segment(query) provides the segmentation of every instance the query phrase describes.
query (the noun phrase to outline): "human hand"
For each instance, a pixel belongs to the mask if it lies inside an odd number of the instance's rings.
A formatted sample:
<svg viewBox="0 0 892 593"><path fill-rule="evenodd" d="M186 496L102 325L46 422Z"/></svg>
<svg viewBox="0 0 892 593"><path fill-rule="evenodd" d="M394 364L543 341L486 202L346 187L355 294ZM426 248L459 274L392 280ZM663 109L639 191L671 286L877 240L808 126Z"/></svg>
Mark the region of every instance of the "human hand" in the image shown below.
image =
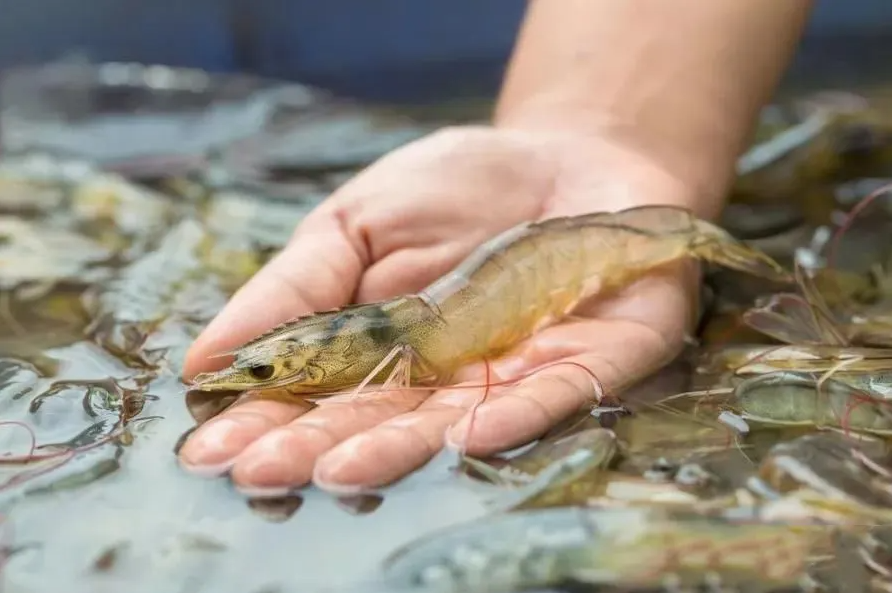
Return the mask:
<svg viewBox="0 0 892 593"><path fill-rule="evenodd" d="M417 291L455 266L478 245L502 231L524 221L650 204L691 205L693 191L654 161L614 140L484 127L448 128L389 154L341 187L300 224L288 246L234 296L226 308L206 329L188 353L183 376L187 379L228 362L208 357L235 347L278 323L301 314ZM332 491L351 492L388 484L426 463L448 441L462 444L471 455L487 455L523 444L596 399L590 373L575 365L556 365L531 373L532 369L558 361L573 361L591 372L611 394L654 371L678 353L693 316L695 277L678 268L653 274L607 302L603 300L576 312L572 320L543 330L491 365L492 376L504 379L525 375L517 384L492 390L486 402L475 411L473 430L468 434L468 411L481 395L481 389L447 388L432 392L415 390L364 395L359 401L321 400L314 410L271 400L250 401L233 407L195 430L179 452L182 464L195 472L217 474L229 471L234 484L246 493L275 495L310 482ZM469 382L480 385L479 375Z"/></svg>

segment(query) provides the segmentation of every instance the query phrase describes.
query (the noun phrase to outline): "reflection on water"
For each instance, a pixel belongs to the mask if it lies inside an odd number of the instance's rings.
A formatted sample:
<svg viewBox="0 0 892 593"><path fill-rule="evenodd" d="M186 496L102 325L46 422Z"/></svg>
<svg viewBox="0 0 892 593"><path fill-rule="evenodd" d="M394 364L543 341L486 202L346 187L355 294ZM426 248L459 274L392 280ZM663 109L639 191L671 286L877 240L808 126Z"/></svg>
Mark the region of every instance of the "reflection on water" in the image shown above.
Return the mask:
<svg viewBox="0 0 892 593"><path fill-rule="evenodd" d="M433 588L410 591L453 591L456 583L477 583L476 591L495 591L504 582L557 587L572 567L628 562L579 529L586 520L618 536L627 525L657 526L695 546L705 543L732 559L742 532L750 543L775 531L737 531L717 522L659 518L652 510L744 511L764 497L798 501L797 510L844 522L881 516L892 480L881 430L855 448L816 429L856 430L864 423L885 427L883 406L864 407L845 424L826 414L812 388L817 379L804 371L775 382L697 375L688 355L625 395L624 402L568 421L535 444L495 460L463 460L445 451L421 471L379 494L336 498L310 488L276 499L245 499L225 479L203 480L181 471L174 456L187 433L231 404L240 394L188 392L178 378L186 348L235 290L287 241L294 227L324 196L377 154L422 135L429 126L291 90L257 95L252 106L264 115L248 137L169 175L158 164L159 138L141 139L123 162L104 146L91 150L121 170L138 171L142 184L76 159L29 149L0 159L0 569L9 591L206 591L248 593L335 588L374 576L394 550L442 527L464 524L468 529L411 545L390 566L385 588L425 582ZM822 255L820 227L834 226L833 212L850 208L867 190L862 170L849 131L867 123L872 131L889 129L859 117L820 129L819 139L747 160L726 225L739 236L764 246L785 263ZM719 370L748 351L723 349L725 339L768 342L755 328L790 336L791 325L779 325L773 309L741 333L740 311L764 290L758 283L717 273L705 300L702 341L719 350ZM888 261L889 214L881 206L839 251L850 272ZM16 146L77 146L91 126L60 128L19 124ZM760 142L799 128L825 99L816 98L785 110L766 110ZM662 578L706 568L698 564L661 564L664 552L647 534L624 550L628 558L645 558ZM885 532L878 528L857 542L877 575L889 564ZM536 548L525 539L552 527L567 541L584 538L560 550L557 574L544 564L553 543ZM887 135L876 133L868 150L876 167L869 179L891 177ZM534 529L491 515L496 510L548 508L565 513L535 515ZM863 375L830 385L830 397L847 402L866 380ZM841 556L829 568L824 560L809 566L809 575L834 582ZM182 92L209 103L215 90L198 85ZM574 515L565 507L593 505L596 500L604 514ZM761 561L742 554L743 575L752 578ZM866 387L877 391L888 382L873 373ZM135 129L120 114L103 124ZM158 90L135 84L133 92L151 98ZM768 504L769 511L787 518L790 508ZM863 307L858 313L879 323L875 310ZM187 153L213 143L195 138ZM283 104L256 108L275 95ZM846 575L864 569L860 559ZM800 498L805 490L821 499ZM793 405L807 395L810 405Z"/></svg>

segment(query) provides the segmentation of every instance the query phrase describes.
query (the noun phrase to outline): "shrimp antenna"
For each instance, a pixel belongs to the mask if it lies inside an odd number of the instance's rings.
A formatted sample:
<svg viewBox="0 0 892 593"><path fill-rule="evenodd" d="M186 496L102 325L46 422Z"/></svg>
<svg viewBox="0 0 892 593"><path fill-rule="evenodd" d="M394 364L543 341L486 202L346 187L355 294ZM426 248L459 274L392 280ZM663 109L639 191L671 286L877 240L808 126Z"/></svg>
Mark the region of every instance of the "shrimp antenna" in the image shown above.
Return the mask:
<svg viewBox="0 0 892 593"><path fill-rule="evenodd" d="M878 198L892 191L892 183L888 183L878 188L863 198L850 210L845 219L831 239L831 243L828 255L828 263L829 267L833 268L842 238L850 229L855 220L860 214L865 209Z"/></svg>

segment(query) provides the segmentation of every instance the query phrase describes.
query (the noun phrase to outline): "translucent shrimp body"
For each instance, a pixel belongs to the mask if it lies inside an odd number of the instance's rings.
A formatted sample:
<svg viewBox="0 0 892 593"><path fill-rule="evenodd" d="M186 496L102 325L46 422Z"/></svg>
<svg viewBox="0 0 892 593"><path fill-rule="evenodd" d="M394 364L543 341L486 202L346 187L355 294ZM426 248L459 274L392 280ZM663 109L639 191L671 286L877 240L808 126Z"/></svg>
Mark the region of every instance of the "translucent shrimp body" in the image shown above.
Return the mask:
<svg viewBox="0 0 892 593"><path fill-rule="evenodd" d="M296 395L319 395L362 386L370 382L440 385L466 364L498 356L541 329L566 317L581 301L620 289L654 269L687 258L702 259L759 276L787 280L787 274L771 258L736 241L726 232L678 207L646 206L613 213L599 213L520 224L482 245L458 266L417 294L305 316L282 325L234 350L235 360L229 368L195 378L198 390L285 388Z"/></svg>
<svg viewBox="0 0 892 593"><path fill-rule="evenodd" d="M826 548L827 530L792 523L736 522L720 518L668 513L639 509L597 509L559 508L496 514L470 523L457 525L412 542L392 554L385 562L383 580L397 589L407 588L438 593L453 593L474 591L511 592L536 587L558 586L568 582L633 588L658 587L674 579L680 586L675 590L691 590L704 582L704 572L720 575L726 588L738 584L768 590L798 584L810 555Z"/></svg>

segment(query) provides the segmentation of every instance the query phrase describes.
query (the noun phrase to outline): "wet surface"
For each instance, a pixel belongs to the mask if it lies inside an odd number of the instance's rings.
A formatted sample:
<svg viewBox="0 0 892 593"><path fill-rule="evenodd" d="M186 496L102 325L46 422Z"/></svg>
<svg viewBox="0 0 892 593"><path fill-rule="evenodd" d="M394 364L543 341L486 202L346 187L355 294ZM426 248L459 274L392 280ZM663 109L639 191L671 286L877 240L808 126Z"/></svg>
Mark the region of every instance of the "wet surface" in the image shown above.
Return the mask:
<svg viewBox="0 0 892 593"><path fill-rule="evenodd" d="M286 242L295 224L352 172L385 151L420 136L437 124L356 106L301 87L240 80L220 82L199 73L118 66L97 70L78 65L19 76L17 96L58 97L4 113L4 123L19 118L0 164L0 576L7 591L216 591L220 593L333 590L355 591L513 591L519 585L556 588L574 580L576 590L669 590L673 581L714 590L800 590L800 572L833 588L840 575L888 591L892 478L890 459L892 359L884 343L892 213L878 200L849 225L845 218L892 170L892 107L870 95L857 101L817 96L779 112L766 109L758 149L743 161L727 228L801 273L782 299L746 278L715 273L697 348L611 405L566 423L535 444L498 459L472 460L444 451L422 470L377 495L336 498L309 488L277 499L245 499L225 479L201 480L178 468L175 453L186 434L239 396L188 392L178 377L186 348L232 293ZM872 526L853 540L857 558L836 554L820 536L804 542L768 520ZM795 579L751 551L759 544L804 562ZM215 119L247 105L264 114L223 137ZM193 126L193 142L174 152L179 136L153 119L174 113L165 126ZM648 565L655 577L647 582L630 580L629 557ZM641 528L615 549L603 538L618 526ZM129 133L137 139L125 155L101 139ZM783 134L813 125L815 114L831 114L792 146ZM718 566L687 552L704 547L726 563ZM148 101L147 116L129 114ZM850 227L843 241L832 233Z"/></svg>
<svg viewBox="0 0 892 593"><path fill-rule="evenodd" d="M142 315L147 310L157 314L161 294L148 310L125 298L138 314L113 318L108 336L95 342L76 339L75 330L66 337L34 335L26 319L8 319L24 331L32 357L14 346L3 361L0 388L3 424L0 428L3 456L0 460L0 505L17 544L35 544L12 555L4 574L13 590L51 591L66 580L68 590L95 590L97 583L90 565L103 564L102 583L150 591L193 583L228 591L253 590L259 581L328 583L344 576L339 558L346 552L373 569L375 561L367 551L380 545L377 534L385 530L392 538L409 538L421 524L433 527L467 516L475 507L473 496L456 487L428 482L438 512L418 503L416 488L408 484L394 491L370 519L365 541L360 534L346 542L325 534L351 530L353 515L375 511L375 504L335 501L312 491L280 502L248 501L233 493L224 480L204 481L187 475L178 468L172 450L179 436L193 425L177 375L182 354L198 327L165 315ZM231 559L253 557L262 571L246 571ZM313 571L295 578L295 557ZM220 542L214 550L195 544L196 538ZM128 545L114 554L107 547L120 540ZM166 311L186 315L188 310L174 305ZM19 308L37 310L41 300ZM147 294L164 286L150 282ZM26 455L32 459L28 465L16 462Z"/></svg>
<svg viewBox="0 0 892 593"><path fill-rule="evenodd" d="M180 470L174 452L185 433L233 401L217 396L203 403L189 397L178 378L185 349L236 288L287 240L299 220L352 170L390 148L422 134L425 128L406 126L389 140L374 131L374 116L348 104L339 111L319 103L308 138L297 137L293 168L280 152L258 153L235 143L223 161L240 158L251 167L205 170L197 180L194 167L169 167L201 153L239 126L214 124L234 109L262 111L273 124L307 116L307 101L315 95L303 87L211 80L203 73L177 71L167 88L150 88L146 81L165 83L164 72L123 66L96 71L72 64L25 74L12 81L20 93L38 91L45 101L6 113L4 140L8 156L0 162L0 508L7 561L2 574L9 591L89 591L126 588L137 591L181 590L258 591L283 585L337 585L373 569L386 551L380 533L397 545L426 527L434 528L476 515L483 507L445 471L433 471L396 487L386 496L337 500L311 490L276 500L248 500L233 491L225 479L205 481ZM339 146L347 134L360 151L346 159L326 146ZM242 137L261 130L266 122L243 116ZM122 153L120 142L103 142L124 134L135 139ZM286 167L270 184L257 172ZM73 82L79 72L102 82L99 86ZM121 171L153 184L142 186L108 171ZM173 131L186 126L193 141L184 145ZM351 532L358 521L366 525L347 540L333 534ZM214 113L207 109L210 100L229 103ZM370 137L364 149L353 141L357 133ZM353 557L355 570L343 571L344 556ZM102 174L86 161L92 158L107 166ZM304 155L318 153L322 159L308 164ZM79 156L54 155L48 149Z"/></svg>

